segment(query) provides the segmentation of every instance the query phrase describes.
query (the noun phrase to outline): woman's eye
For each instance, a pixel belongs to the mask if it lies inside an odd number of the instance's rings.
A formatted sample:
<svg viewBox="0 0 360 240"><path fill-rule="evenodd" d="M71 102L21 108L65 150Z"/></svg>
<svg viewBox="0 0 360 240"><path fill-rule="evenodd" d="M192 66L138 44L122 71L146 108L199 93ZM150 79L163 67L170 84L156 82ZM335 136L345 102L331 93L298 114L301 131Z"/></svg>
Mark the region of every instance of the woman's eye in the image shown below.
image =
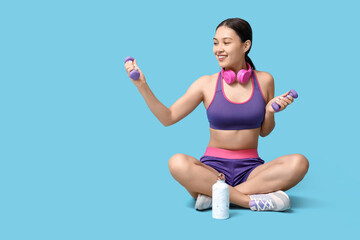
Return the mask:
<svg viewBox="0 0 360 240"><path fill-rule="evenodd" d="M230 44L230 42L224 42L225 46L226 45ZM214 43L214 45L217 45L219 43Z"/></svg>

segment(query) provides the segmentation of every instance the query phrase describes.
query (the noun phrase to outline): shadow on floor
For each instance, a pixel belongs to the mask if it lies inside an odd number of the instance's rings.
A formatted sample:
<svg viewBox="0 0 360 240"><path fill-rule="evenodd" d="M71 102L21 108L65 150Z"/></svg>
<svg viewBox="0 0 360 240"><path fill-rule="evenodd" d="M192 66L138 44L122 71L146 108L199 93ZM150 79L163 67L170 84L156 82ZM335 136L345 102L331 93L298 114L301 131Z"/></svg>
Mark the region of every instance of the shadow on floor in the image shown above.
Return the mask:
<svg viewBox="0 0 360 240"><path fill-rule="evenodd" d="M325 206L326 205L328 205L327 202L321 201L320 199L308 197L309 196L299 196L289 195L291 202L291 208L298 209L304 209L321 208Z"/></svg>
<svg viewBox="0 0 360 240"><path fill-rule="evenodd" d="M190 208L194 209L196 200L194 199L189 199L191 200L188 200L186 205L189 209ZM245 210L249 210L247 209L234 204L230 203L230 209L236 209ZM211 211L211 209L206 209L208 210L200 210L203 211Z"/></svg>
<svg viewBox="0 0 360 240"><path fill-rule="evenodd" d="M325 206L327 202L324 202L318 199L305 196L299 196L289 195L291 203L291 209L290 209L284 212L290 213L295 212L291 210L293 209L305 209L320 208ZM186 206L189 208L194 208L196 200L192 198L187 201ZM249 210L247 209L234 204L230 203L230 209ZM202 210L205 211L211 211L211 209L206 209L208 210Z"/></svg>

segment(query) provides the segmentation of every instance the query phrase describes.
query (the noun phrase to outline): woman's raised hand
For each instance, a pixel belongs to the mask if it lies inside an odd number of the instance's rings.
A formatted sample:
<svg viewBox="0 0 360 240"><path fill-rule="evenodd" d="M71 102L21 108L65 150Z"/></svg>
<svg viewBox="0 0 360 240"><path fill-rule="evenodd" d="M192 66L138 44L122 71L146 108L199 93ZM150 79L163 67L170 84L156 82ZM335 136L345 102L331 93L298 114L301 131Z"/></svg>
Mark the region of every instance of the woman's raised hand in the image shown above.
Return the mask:
<svg viewBox="0 0 360 240"><path fill-rule="evenodd" d="M137 86L139 86L147 82L144 75L141 70L138 66L136 61L134 58L134 61L126 61L124 66L126 70L129 77L133 83ZM135 70L139 72L140 74L139 78L137 80L133 80L130 76L130 72L132 71Z"/></svg>
<svg viewBox="0 0 360 240"><path fill-rule="evenodd" d="M288 92L272 99L267 103L266 107L266 111L269 112L274 113L276 112L272 106L272 103L277 103L280 107L279 112L283 110L294 101L294 98L288 94L291 92L289 90Z"/></svg>

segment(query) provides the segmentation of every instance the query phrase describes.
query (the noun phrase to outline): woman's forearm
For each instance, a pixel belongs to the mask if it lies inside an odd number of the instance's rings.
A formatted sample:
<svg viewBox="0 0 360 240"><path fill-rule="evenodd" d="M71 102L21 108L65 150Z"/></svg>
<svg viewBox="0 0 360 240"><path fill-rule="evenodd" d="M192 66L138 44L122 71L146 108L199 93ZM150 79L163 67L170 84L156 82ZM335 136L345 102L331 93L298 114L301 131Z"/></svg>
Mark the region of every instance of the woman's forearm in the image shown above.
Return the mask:
<svg viewBox="0 0 360 240"><path fill-rule="evenodd" d="M260 136L264 137L270 134L274 128L275 126L274 113L266 111L264 120L261 127Z"/></svg>
<svg viewBox="0 0 360 240"><path fill-rule="evenodd" d="M145 83L138 86L137 87L140 93L143 97L146 103L151 111L164 126L168 126L171 125L170 120L171 115L170 114L170 110L157 99L151 90L147 83Z"/></svg>

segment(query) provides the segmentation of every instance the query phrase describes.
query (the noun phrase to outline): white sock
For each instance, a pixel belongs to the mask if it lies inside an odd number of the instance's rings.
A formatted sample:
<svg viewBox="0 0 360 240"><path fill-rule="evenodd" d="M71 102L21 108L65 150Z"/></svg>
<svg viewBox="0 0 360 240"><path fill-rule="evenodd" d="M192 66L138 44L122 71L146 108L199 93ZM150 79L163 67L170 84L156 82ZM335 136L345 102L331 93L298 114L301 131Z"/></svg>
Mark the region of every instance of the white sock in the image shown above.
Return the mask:
<svg viewBox="0 0 360 240"><path fill-rule="evenodd" d="M198 194L197 201L196 199L195 209L198 210L203 210L208 209L212 207L212 198L208 196L202 194Z"/></svg>

